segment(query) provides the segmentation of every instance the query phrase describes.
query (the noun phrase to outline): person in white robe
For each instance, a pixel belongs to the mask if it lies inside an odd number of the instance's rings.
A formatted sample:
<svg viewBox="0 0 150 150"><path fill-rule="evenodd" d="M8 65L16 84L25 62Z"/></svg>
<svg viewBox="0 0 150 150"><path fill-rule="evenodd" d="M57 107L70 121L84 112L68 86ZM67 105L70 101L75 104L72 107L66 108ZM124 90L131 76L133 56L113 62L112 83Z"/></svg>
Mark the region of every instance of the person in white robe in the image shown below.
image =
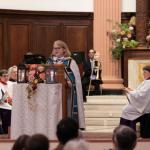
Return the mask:
<svg viewBox="0 0 150 150"><path fill-rule="evenodd" d="M13 88L14 84L17 84L17 66L13 65L15 66L10 67L8 70L8 79L7 83L8 87L8 92L11 98L12 96L13 98Z"/></svg>
<svg viewBox="0 0 150 150"><path fill-rule="evenodd" d="M126 88L124 89L125 93L126 94L129 101L129 102L123 109L120 121L120 124L129 126L135 130L136 130L136 123L139 122L142 116L142 115L150 113L150 65L143 67L143 72L144 80L135 90L129 89L131 88Z"/></svg>
<svg viewBox="0 0 150 150"><path fill-rule="evenodd" d="M7 134L8 132L8 127L10 127L11 121L11 116L12 102L12 98L10 96L8 92L8 86L7 82L8 80L8 74L7 70L4 69L0 70L0 116L2 123L2 129L3 131L1 132Z"/></svg>
<svg viewBox="0 0 150 150"><path fill-rule="evenodd" d="M85 129L85 120L84 113L83 98L82 87L81 83L81 79L79 69L75 61L71 57L70 58L71 54L67 45L64 41L58 40L54 42L53 47L52 53L50 57L48 58L47 63L48 64L64 64L65 66L66 79L71 92L69 98L68 100L67 98L67 105L68 117L74 118L74 119L78 121L80 130L81 129Z"/></svg>

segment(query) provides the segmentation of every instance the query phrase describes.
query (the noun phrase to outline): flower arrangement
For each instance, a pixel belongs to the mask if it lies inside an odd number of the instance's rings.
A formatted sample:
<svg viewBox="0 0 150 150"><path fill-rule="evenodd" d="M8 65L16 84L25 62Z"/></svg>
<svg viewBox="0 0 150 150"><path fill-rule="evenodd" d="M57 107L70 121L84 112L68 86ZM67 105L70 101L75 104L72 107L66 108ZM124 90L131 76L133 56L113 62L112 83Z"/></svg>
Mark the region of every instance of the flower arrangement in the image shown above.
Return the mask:
<svg viewBox="0 0 150 150"><path fill-rule="evenodd" d="M6 93L2 92L2 96L3 95L1 100L0 98L0 103L5 103L3 102L10 104L8 105L12 105L12 99L9 95L8 92L4 92Z"/></svg>
<svg viewBox="0 0 150 150"><path fill-rule="evenodd" d="M130 24L120 23L121 24L117 24L117 29L113 29L111 33L113 47L112 48L112 54L113 58L118 59L122 56L123 51L127 48L133 48L137 46L138 44L138 43L135 39L135 30L134 25Z"/></svg>
<svg viewBox="0 0 150 150"><path fill-rule="evenodd" d="M28 77L28 84L27 88L28 96L27 95L28 99L32 99L31 98L36 91L37 87L38 82L39 83L43 83L45 79L45 68L41 65L34 64L29 66Z"/></svg>

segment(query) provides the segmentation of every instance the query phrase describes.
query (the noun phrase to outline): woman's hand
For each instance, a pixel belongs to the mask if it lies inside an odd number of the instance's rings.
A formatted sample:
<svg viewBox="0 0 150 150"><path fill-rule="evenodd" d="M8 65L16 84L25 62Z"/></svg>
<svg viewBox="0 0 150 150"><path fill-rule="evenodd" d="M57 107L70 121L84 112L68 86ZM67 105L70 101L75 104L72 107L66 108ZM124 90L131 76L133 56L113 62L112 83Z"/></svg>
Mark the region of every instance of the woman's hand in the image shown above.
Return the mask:
<svg viewBox="0 0 150 150"><path fill-rule="evenodd" d="M71 81L69 80L67 80L67 83L70 88L71 86Z"/></svg>

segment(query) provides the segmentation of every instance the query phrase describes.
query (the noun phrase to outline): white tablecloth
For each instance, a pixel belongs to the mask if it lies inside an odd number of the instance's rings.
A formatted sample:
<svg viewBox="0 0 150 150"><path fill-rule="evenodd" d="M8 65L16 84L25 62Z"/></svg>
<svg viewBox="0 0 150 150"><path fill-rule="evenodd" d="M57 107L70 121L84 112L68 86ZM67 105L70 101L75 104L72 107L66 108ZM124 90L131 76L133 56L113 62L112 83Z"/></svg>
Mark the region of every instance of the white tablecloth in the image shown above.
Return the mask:
<svg viewBox="0 0 150 150"><path fill-rule="evenodd" d="M38 84L38 86L37 90L29 101L28 97L27 99L27 89L26 91L27 84L16 84L18 85L14 85L13 90L13 101L14 99L12 112L11 127L11 139L15 139L19 136L23 134L27 134L31 135L37 133L41 133L45 135L51 140L56 140L56 128L57 124L62 117L62 85L60 84Z"/></svg>

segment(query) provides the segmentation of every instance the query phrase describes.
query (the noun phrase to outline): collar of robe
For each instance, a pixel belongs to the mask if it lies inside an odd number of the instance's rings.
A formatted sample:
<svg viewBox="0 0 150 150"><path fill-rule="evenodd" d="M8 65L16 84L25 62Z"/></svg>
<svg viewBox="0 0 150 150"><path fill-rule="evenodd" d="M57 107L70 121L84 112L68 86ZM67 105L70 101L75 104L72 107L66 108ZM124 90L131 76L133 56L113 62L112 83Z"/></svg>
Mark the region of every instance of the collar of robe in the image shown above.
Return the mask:
<svg viewBox="0 0 150 150"><path fill-rule="evenodd" d="M10 77L9 81L14 82L16 82L16 80L15 80L11 78Z"/></svg>
<svg viewBox="0 0 150 150"><path fill-rule="evenodd" d="M64 57L57 57L53 56L53 62L55 63L59 63L64 61Z"/></svg>
<svg viewBox="0 0 150 150"><path fill-rule="evenodd" d="M6 85L8 84L0 80L0 84L1 83L5 85Z"/></svg>

